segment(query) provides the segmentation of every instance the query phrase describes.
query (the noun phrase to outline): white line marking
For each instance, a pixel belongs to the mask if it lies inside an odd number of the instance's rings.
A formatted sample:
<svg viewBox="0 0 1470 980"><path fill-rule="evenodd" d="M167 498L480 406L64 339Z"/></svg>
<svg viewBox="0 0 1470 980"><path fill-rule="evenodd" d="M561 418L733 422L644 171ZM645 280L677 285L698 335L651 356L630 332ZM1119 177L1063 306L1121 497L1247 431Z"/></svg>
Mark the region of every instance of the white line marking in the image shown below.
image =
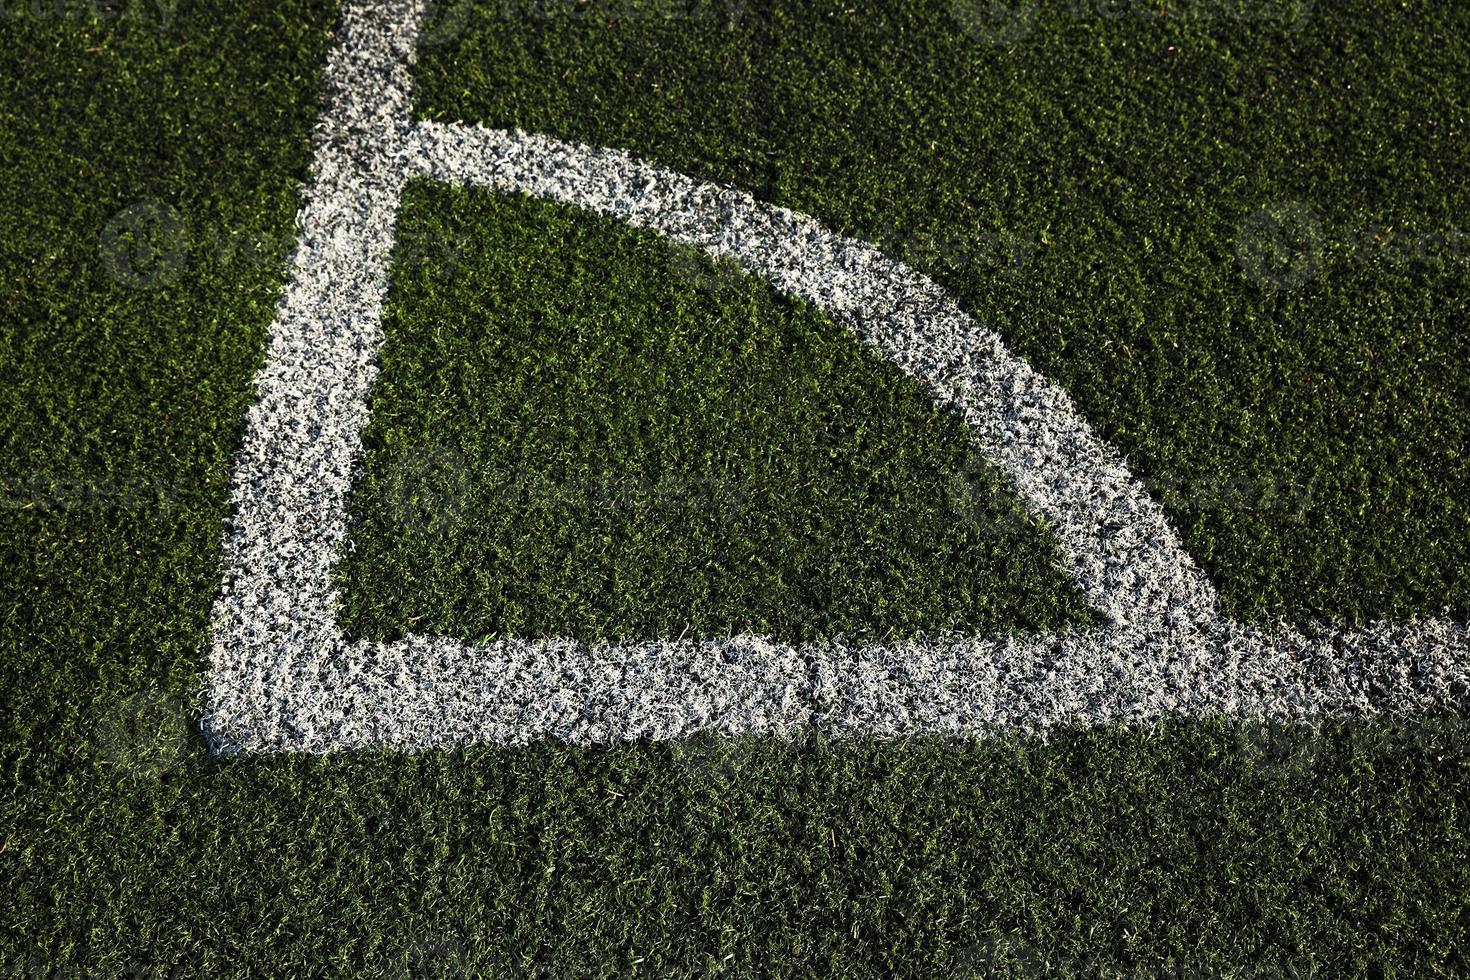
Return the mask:
<svg viewBox="0 0 1470 980"><path fill-rule="evenodd" d="M1091 604L1115 624L1208 628L1217 620L1215 590L1185 552L1160 509L1129 473L1118 454L1096 437L1066 395L1009 352L996 334L981 327L934 283L866 244L829 233L810 217L757 201L743 192L710 184L639 161L625 153L475 126L422 123L412 132L410 160L432 179L529 194L612 217L735 260L782 291L820 307L909 374L927 383L937 400L960 411L984 457L1010 478L1025 503L1052 524L1065 566Z"/></svg>
<svg viewBox="0 0 1470 980"><path fill-rule="evenodd" d="M1098 440L1067 398L967 316L930 281L864 244L831 235L810 218L605 150L472 126L414 122L408 89L418 9L405 0L349 0L327 68L327 100L317 131L313 179L300 214L300 236L233 476L233 520L225 538L225 580L216 610L205 729L219 752L518 744L549 736L580 744L681 736L700 730L785 733L814 723L838 732L892 736L916 732L979 733L1001 726L1039 728L1070 721L1102 723L1211 712L1301 719L1324 713L1403 711L1465 704L1468 699L1465 626L1435 620L1349 631L1263 631L1220 621L1212 588L1115 451ZM484 646L428 636L392 643L350 641L338 630L331 572L346 536L346 498L357 467L381 330L396 212L405 180L415 175L532 194L602 213L729 257L832 314L963 414L981 451L1013 480L1023 500L1053 524L1068 571L1113 625L1104 630L1019 638L939 637L899 644L790 646L752 637L589 646L570 640L507 640Z"/></svg>

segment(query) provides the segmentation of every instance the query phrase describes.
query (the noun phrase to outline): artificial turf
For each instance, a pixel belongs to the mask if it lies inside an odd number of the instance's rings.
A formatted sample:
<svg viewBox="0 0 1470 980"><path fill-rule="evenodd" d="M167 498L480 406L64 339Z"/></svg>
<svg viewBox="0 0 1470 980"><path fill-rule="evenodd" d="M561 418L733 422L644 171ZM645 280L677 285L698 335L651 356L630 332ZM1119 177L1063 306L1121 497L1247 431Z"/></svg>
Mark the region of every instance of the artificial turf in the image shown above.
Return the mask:
<svg viewBox="0 0 1470 980"><path fill-rule="evenodd" d="M193 726L233 453L282 276L333 8L324 2L244 3L212 8L5 7L0 154L0 447L0 681L4 692L0 971L16 976L971 976L1464 975L1470 757L1458 719L1280 729L1207 720L962 743L710 740L586 750L545 743L528 749L210 760ZM694 20L662 63L675 67L750 30L773 42L790 18L813 18L790 42L820 57L805 88L746 48L774 91L801 96L812 141L876 136L841 172L883 177L862 196L808 158L759 143L749 186L837 223L904 201L912 232L893 248L921 265L925 234L957 221L949 188L973 174L1014 187L983 232L1028 231L1006 215L1032 215L1063 257L983 287L929 263L1154 475L1181 458L1213 480L1266 445L1265 472L1322 477L1302 530L1225 504L1170 504L1173 516L1240 612L1363 615L1462 605L1464 405L1463 267L1377 253L1361 266L1334 251L1307 288L1271 290L1240 278L1232 230L1266 196L1307 201L1329 230L1380 217L1400 228L1450 230L1465 188L1452 180L1466 60L1459 7L1348 5L1311 10L1294 31L1270 21L1162 23L1042 12L1029 36L971 52L942 10L895 3L854 18L761 7L747 27ZM663 137L720 143L731 100L704 99L692 71L649 94L660 60L617 45L665 28L650 21L558 23L477 13L425 57L420 90L437 112L463 96L465 114L615 142L696 171L714 165L653 146L632 96L686 106ZM879 150L929 145L895 138L887 118L932 119L932 170L884 163ZM908 102L882 101L883 65L912 64ZM1114 218L1155 183L1170 205ZM1180 372L1183 365L1260 363L1260 371ZM955 92L921 88L941 62ZM1260 566L1229 543L1260 538ZM952 141L990 133L978 157ZM1204 191L1237 180L1238 198Z"/></svg>
<svg viewBox="0 0 1470 980"><path fill-rule="evenodd" d="M836 230L870 239L934 277L1039 370L1062 386L1161 499L1190 552L1213 577L1228 612L1242 619L1357 620L1464 609L1470 585L1470 351L1470 183L1464 180L1470 107L1470 8L1453 3L1139 2L670 3L481 3L421 55L416 97L421 113L610 145L816 216Z"/></svg>
<svg viewBox="0 0 1470 980"><path fill-rule="evenodd" d="M781 299L767 283L648 232L529 199L420 183L405 194L380 374L374 384L362 477L350 509L356 517L341 573L342 625L351 634L382 640L414 632L473 638L499 635L631 640L752 633L788 640L967 632L1041 631L1096 620L1075 587L1058 568L1053 541L970 447L962 424L881 357L807 305Z"/></svg>

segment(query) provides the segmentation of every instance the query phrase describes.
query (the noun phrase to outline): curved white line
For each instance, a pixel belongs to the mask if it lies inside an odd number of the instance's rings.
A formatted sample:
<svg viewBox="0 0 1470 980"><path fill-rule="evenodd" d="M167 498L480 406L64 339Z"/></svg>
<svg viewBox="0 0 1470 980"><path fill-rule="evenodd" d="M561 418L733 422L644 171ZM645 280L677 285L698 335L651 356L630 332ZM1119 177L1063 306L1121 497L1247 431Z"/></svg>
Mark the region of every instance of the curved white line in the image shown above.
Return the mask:
<svg viewBox="0 0 1470 980"><path fill-rule="evenodd" d="M1213 587L1184 550L1159 507L1131 475L1119 454L1096 436L1065 393L1008 351L998 336L975 322L937 284L866 243L833 234L808 216L755 200L751 195L654 166L618 150L595 148L542 136L464 125L427 122L416 125L403 152L411 173L442 181L524 193L612 217L735 260L782 291L822 308L907 373L925 382L939 401L961 413L981 454L1011 480L1024 502L1053 527L1064 566L1091 604L1116 625L1208 629L1218 625L1217 601Z"/></svg>

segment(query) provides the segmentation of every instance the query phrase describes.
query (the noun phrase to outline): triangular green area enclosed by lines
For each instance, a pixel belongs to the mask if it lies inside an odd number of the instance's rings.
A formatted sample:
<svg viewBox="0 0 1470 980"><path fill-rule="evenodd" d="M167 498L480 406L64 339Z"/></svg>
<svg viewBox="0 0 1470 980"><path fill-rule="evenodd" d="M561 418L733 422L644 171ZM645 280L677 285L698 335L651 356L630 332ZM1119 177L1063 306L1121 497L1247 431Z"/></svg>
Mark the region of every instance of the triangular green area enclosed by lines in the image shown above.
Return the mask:
<svg viewBox="0 0 1470 980"><path fill-rule="evenodd" d="M567 635L589 640L760 633L788 640L964 631L1028 631L1084 622L1092 615L1057 565L1052 539L971 450L964 425L929 401L922 389L815 309L777 294L767 282L655 235L552 204L421 183L404 200L379 378L373 391L363 473L352 498L350 546L340 569L347 632L382 639L413 631L461 637Z"/></svg>

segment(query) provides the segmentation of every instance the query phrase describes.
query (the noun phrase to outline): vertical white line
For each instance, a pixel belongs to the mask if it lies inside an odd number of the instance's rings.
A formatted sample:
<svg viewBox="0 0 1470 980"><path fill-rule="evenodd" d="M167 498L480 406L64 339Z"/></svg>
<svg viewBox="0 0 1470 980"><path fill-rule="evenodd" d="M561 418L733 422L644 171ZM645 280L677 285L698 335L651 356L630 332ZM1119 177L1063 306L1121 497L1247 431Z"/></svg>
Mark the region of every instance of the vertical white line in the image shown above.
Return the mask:
<svg viewBox="0 0 1470 980"><path fill-rule="evenodd" d="M298 220L298 244L272 328L265 366L256 378L257 400L249 411L232 483L233 518L224 543L225 583L215 610L210 724L220 734L263 710L280 715L290 714L290 695L341 653L331 570L345 538L347 497L359 458L369 390L374 380L396 212L406 176L399 157L410 125L410 81L417 10L410 0L345 2L337 40L329 54L325 72L325 105L316 129L312 176ZM247 724L293 727L292 718L279 717Z"/></svg>

